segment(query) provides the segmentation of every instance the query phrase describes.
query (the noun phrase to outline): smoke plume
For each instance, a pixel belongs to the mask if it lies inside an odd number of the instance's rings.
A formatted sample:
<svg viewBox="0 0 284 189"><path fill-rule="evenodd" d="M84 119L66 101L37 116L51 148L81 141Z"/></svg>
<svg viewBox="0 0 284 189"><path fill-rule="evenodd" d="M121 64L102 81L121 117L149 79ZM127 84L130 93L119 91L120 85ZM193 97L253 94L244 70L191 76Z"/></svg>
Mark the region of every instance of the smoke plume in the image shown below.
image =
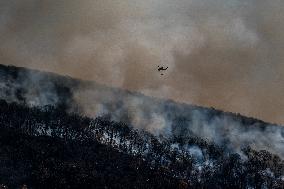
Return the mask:
<svg viewBox="0 0 284 189"><path fill-rule="evenodd" d="M284 103L282 99L284 92L284 55L283 51L284 37L283 30L284 10L284 1L278 0L271 1L257 0L181 0L177 1L165 0L127 0L123 1L107 0L72 0L13 0L9 1L0 1L0 63L27 67L50 71L78 78L92 80L108 85L140 92L148 95L173 99L177 101L213 107L233 112L237 112L269 121L284 124ZM162 77L157 71L157 65L169 66L167 71ZM84 100L78 91L76 95L79 102ZM99 111L103 111L103 106L98 107Z"/></svg>

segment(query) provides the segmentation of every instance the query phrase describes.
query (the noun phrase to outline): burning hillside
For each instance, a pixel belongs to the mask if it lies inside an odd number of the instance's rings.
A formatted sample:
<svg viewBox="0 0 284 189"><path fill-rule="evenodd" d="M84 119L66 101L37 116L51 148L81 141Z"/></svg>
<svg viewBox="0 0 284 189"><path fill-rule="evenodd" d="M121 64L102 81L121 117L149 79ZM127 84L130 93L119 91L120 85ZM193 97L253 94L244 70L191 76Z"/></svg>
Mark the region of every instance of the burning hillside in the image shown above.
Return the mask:
<svg viewBox="0 0 284 189"><path fill-rule="evenodd" d="M157 135L162 135L166 137L175 136L182 137L193 136L202 138L221 146L230 152L236 152L242 154L241 149L249 146L256 150L267 150L278 155L283 158L284 154L283 148L284 142L284 127L277 125L267 123L251 118L244 117L237 114L223 112L215 109L177 103L169 100L162 100L115 88L111 88L92 82L82 81L60 76L54 74L13 67L1 66L0 72L1 78L0 82L1 90L0 97L10 102L24 103L30 106L59 105L63 105L67 111L95 118L99 116L108 116L114 121L123 122L133 127L145 130Z"/></svg>

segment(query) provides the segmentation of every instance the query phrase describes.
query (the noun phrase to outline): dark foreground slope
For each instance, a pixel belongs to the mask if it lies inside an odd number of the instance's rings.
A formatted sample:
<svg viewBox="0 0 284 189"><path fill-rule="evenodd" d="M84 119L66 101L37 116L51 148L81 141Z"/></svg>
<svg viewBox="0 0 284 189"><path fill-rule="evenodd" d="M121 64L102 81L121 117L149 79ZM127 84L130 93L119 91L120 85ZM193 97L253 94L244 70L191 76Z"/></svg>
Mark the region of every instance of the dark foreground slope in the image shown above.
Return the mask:
<svg viewBox="0 0 284 189"><path fill-rule="evenodd" d="M11 188L21 188L24 184L31 188L45 189L56 188L134 188L177 188L182 182L172 177L168 176L164 170L151 168L147 163L137 158L125 154L106 146L93 141L85 141L81 142L75 141L65 141L61 139L43 136L37 137L24 135L7 129L0 129L0 168L0 183Z"/></svg>
<svg viewBox="0 0 284 189"><path fill-rule="evenodd" d="M47 106L39 108L31 108L13 103L6 103L3 99L0 103L0 182L10 188L18 188L25 183L30 188L280 188L284 188L284 162L277 156L273 155L266 151L255 151L249 148L242 150L247 158L243 159L237 154L228 154L221 148L211 143L195 137L184 137L158 138L151 134L142 130L133 129L122 123L116 123L105 117L94 119L66 113L63 106Z"/></svg>
<svg viewBox="0 0 284 189"><path fill-rule="evenodd" d="M174 188L182 184L180 180L172 177L167 171L155 167L151 167L147 162L140 157L135 157L115 149L111 145L100 144L97 139L88 137L87 133L77 139L72 136L71 131L66 130L70 126L67 122L77 126L72 127L79 132L85 129L82 121L89 125L88 119L77 117L73 117L61 112L55 112L58 110L42 111L36 109L32 109L14 104L8 105L3 101L1 101L0 121L0 183L11 188L19 188L25 184L30 188L131 188ZM52 124L62 121L62 124L55 126L50 130L48 124ZM65 130L64 135L63 137L60 132L61 129ZM41 129L40 134L36 133L36 129ZM50 118L54 116L54 119Z"/></svg>

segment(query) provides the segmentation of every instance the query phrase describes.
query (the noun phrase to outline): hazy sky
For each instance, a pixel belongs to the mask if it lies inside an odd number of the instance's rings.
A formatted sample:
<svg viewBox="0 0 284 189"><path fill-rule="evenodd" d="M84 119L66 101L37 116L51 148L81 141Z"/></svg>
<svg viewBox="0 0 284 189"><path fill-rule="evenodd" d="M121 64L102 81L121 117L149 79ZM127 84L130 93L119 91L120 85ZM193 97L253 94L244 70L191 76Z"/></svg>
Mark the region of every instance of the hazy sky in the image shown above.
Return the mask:
<svg viewBox="0 0 284 189"><path fill-rule="evenodd" d="M204 106L212 106L216 108L259 118L271 122L284 124L284 0L278 0L142 0L0 0L0 63L46 70L84 79L93 80L111 86L121 87L151 95ZM162 77L157 71L157 65L164 65L170 67Z"/></svg>

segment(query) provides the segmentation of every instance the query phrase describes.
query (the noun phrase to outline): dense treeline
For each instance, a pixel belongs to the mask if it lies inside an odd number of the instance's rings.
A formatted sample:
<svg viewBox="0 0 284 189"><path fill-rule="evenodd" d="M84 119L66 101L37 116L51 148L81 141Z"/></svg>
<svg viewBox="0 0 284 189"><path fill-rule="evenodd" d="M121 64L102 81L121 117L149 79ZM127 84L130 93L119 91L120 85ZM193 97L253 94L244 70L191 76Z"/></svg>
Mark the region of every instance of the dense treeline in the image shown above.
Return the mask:
<svg viewBox="0 0 284 189"><path fill-rule="evenodd" d="M134 129L124 124L111 121L108 116L92 119L74 114L68 114L64 106L35 108L13 103L8 104L2 99L0 105L0 168L0 182L12 188L16 188L26 183L29 188L162 188L284 188L284 163L280 158L265 151L255 151L248 147L242 151L242 156L228 153L224 149L202 139L188 135L175 134L171 137L155 136L145 131ZM176 129L180 123L184 120L176 120Z"/></svg>

